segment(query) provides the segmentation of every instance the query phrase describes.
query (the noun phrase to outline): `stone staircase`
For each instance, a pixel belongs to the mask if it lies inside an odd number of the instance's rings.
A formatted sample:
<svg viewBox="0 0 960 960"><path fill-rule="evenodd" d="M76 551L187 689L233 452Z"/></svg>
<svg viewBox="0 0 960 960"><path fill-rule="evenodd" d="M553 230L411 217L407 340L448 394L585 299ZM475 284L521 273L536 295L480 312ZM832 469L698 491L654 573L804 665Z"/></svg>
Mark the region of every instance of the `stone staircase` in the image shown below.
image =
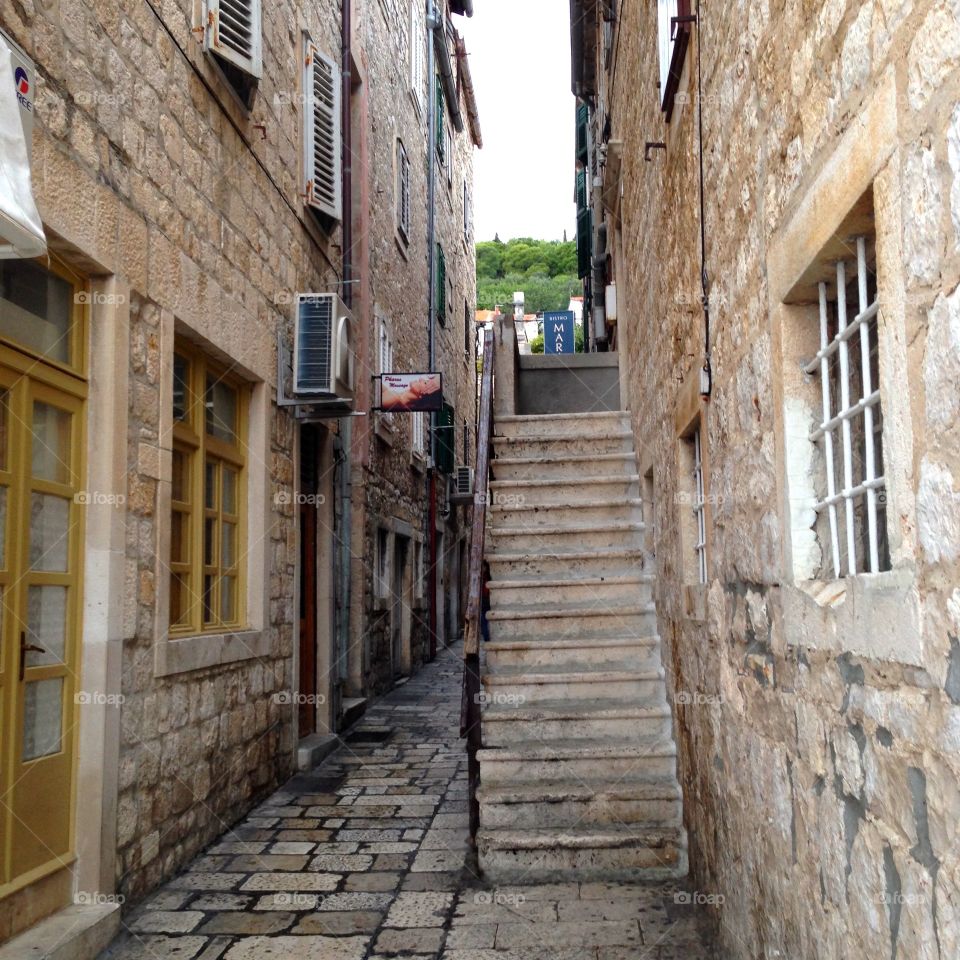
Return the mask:
<svg viewBox="0 0 960 960"><path fill-rule="evenodd" d="M502 417L496 419L486 549L491 575L490 641L484 644L481 771L478 855L485 877L496 882L535 882L564 879L659 879L687 875L687 858L670 709L667 700L652 594L654 573L642 547L643 529L639 484L628 415L623 412Z"/></svg>

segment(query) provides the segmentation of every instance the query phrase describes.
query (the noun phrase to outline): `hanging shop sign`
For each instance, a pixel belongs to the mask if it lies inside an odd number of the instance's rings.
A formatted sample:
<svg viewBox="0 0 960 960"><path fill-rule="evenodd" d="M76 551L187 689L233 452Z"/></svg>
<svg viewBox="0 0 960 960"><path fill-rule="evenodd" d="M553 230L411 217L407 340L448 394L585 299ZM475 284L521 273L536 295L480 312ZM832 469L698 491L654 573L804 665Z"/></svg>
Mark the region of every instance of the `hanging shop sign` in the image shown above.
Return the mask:
<svg viewBox="0 0 960 960"><path fill-rule="evenodd" d="M442 385L442 373L388 373L380 375L380 410L387 412L436 412L441 410L443 398Z"/></svg>

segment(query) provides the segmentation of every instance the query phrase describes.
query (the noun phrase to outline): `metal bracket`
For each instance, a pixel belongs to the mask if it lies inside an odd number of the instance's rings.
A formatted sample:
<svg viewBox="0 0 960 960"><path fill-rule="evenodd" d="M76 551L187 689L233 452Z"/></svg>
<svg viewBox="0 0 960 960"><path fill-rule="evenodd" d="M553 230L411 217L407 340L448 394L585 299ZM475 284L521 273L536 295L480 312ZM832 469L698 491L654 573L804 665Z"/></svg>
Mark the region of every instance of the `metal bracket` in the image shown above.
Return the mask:
<svg viewBox="0 0 960 960"><path fill-rule="evenodd" d="M654 149L664 150L665 151L667 147L665 142L659 141L660 142L648 141L645 143L644 156L644 160L650 163L652 159L649 152Z"/></svg>
<svg viewBox="0 0 960 960"><path fill-rule="evenodd" d="M696 23L698 19L696 14L690 15L671 17L671 41L675 41L676 37L677 27L682 24L692 23Z"/></svg>

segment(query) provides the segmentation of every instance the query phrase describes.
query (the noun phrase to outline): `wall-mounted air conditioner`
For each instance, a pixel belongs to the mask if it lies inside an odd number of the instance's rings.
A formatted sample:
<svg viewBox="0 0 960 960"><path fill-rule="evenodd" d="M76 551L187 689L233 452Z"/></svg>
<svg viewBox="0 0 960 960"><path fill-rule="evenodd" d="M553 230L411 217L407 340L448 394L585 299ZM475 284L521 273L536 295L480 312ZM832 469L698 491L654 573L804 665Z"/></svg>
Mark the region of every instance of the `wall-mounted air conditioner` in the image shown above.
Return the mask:
<svg viewBox="0 0 960 960"><path fill-rule="evenodd" d="M293 368L293 393L298 396L306 395L320 399L351 401L354 395L354 357L351 313L336 294L321 294L297 293L296 302Z"/></svg>
<svg viewBox="0 0 960 960"><path fill-rule="evenodd" d="M474 488L474 468L466 465L458 465L453 475L453 496L457 498L468 498L473 496Z"/></svg>

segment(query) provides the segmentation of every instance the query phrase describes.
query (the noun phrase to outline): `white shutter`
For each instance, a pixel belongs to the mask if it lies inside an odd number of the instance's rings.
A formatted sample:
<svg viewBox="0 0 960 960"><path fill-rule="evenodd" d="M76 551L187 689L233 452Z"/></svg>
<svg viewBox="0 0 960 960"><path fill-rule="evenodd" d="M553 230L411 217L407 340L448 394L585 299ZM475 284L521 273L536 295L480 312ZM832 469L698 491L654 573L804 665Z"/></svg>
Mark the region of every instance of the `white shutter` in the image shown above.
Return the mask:
<svg viewBox="0 0 960 960"><path fill-rule="evenodd" d="M308 42L305 61L304 86L304 150L306 185L305 194L308 205L336 220L340 220L342 215L341 150L341 72L337 63L317 50L313 44Z"/></svg>
<svg viewBox="0 0 960 960"><path fill-rule="evenodd" d="M205 48L257 80L262 77L262 45L261 0L206 0L207 22L204 37Z"/></svg>
<svg viewBox="0 0 960 960"><path fill-rule="evenodd" d="M678 5L677 0L658 0L658 43L660 90L660 98L662 103L666 90L669 71L673 53L674 42L671 38L672 26L672 19L678 15Z"/></svg>
<svg viewBox="0 0 960 960"><path fill-rule="evenodd" d="M411 7L410 55L411 73L411 87L417 107L422 111L423 105L425 74L425 60L426 56L425 45L425 14L422 0L413 0Z"/></svg>
<svg viewBox="0 0 960 960"><path fill-rule="evenodd" d="M402 141L397 139L397 226L405 240L409 240L410 224L410 164L406 149Z"/></svg>

